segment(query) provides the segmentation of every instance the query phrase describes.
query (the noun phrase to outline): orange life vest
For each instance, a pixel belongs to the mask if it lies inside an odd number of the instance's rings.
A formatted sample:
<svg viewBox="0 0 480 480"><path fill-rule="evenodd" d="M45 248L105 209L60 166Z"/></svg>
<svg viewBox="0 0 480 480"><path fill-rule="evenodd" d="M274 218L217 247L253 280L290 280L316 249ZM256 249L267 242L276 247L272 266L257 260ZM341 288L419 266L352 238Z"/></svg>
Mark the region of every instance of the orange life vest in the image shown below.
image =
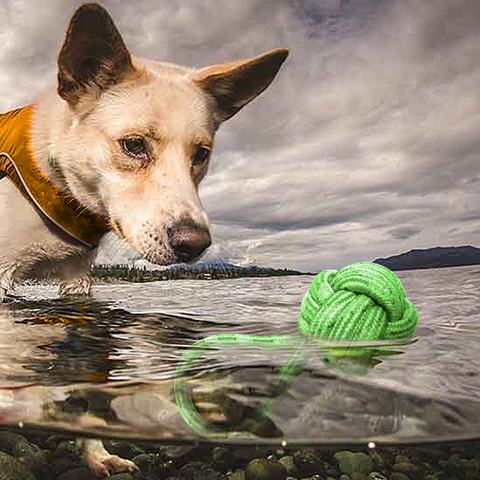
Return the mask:
<svg viewBox="0 0 480 480"><path fill-rule="evenodd" d="M16 109L0 115L0 179L5 176L10 179L33 206L47 219L76 240L90 248L96 248L101 238L108 230L107 222L101 215L90 212L73 197L60 189L43 174L36 163L30 144L31 119L34 107L32 104L22 108Z"/></svg>

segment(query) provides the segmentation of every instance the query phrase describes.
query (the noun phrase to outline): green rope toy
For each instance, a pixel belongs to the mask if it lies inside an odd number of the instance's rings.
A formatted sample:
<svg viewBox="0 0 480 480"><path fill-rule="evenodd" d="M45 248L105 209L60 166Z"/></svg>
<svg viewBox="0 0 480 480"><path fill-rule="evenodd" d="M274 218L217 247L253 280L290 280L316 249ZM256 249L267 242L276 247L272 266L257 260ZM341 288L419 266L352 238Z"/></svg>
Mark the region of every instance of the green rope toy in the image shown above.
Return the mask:
<svg viewBox="0 0 480 480"><path fill-rule="evenodd" d="M407 298L403 286L397 276L387 268L375 263L359 262L347 266L340 270L326 270L316 276L302 301L299 325L302 336L291 335L275 336L256 336L237 334L220 334L200 340L193 346L206 346L214 344L237 344L241 342L254 342L263 346L287 346L294 351L281 369L272 387L274 393L284 392L292 383L297 374L301 372L310 355L307 345L310 340L329 340L374 341L412 338L416 329L418 320L418 310ZM176 401L184 420L195 430L203 436L212 438L223 439L237 436L234 432L242 430L242 426L230 427L214 425L203 418L196 409L192 401L189 387L181 376L189 370L195 360L201 357L206 351L201 349L190 349L182 355L183 362L178 366L174 385ZM266 419L275 407L276 398L266 398L260 402L253 415L257 419ZM342 349L342 356L347 355L370 358L372 354L358 345ZM325 359L320 357L326 363Z"/></svg>

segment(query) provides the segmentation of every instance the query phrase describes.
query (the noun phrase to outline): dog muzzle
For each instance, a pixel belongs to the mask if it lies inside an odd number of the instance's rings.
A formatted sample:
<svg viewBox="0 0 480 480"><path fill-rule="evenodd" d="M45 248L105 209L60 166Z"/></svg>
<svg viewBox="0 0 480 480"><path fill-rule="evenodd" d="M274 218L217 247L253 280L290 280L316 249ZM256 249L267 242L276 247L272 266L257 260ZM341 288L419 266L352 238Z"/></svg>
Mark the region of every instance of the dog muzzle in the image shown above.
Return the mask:
<svg viewBox="0 0 480 480"><path fill-rule="evenodd" d="M92 249L97 247L101 238L108 230L108 223L101 215L90 212L73 197L56 186L41 172L34 157L31 147L31 121L34 105L29 105L0 115L0 179L7 177L13 182L28 201L50 222L57 226L71 238Z"/></svg>

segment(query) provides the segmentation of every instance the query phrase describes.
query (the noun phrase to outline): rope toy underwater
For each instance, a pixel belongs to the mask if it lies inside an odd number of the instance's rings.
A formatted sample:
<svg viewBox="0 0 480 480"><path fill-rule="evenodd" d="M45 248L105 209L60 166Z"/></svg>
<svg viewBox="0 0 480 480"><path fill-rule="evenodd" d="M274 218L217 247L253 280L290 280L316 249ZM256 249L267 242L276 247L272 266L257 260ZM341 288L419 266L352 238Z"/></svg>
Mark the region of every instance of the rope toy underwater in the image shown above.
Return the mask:
<svg viewBox="0 0 480 480"><path fill-rule="evenodd" d="M418 324L418 310L407 298L403 286L397 276L387 268L375 263L359 262L347 266L340 270L326 270L316 276L302 301L299 325L301 336L292 335L274 336L257 336L237 334L221 334L205 338L195 343L194 347L245 342L254 342L266 346L288 346L293 352L281 370L272 386L276 394L283 392L290 386L297 374L301 372L310 355L307 345L310 340L335 340L368 341L404 339L412 338ZM204 354L205 350L195 348L186 351L182 356L182 361L177 368L174 386L176 401L184 420L195 430L203 436L212 438L223 439L235 436L234 431L239 431L248 419L235 428L215 425L204 419L198 412L193 404L188 385L181 377L192 365L194 361ZM277 398L266 398L260 402L253 415L257 418L266 418L274 409ZM366 349L353 346L343 349L343 355L350 349L349 355L370 357L372 355Z"/></svg>

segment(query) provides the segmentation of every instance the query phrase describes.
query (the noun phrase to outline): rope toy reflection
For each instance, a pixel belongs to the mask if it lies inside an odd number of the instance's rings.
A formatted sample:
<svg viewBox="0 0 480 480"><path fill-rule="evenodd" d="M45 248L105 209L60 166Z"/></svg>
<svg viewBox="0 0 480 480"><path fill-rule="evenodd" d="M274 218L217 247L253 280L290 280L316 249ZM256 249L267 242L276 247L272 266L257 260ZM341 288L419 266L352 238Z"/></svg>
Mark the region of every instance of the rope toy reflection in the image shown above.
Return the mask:
<svg viewBox="0 0 480 480"><path fill-rule="evenodd" d="M308 347L308 341L331 340L368 341L406 339L413 337L418 321L418 312L414 305L407 299L403 286L397 276L388 269L378 264L367 262L360 262L346 266L341 271L326 270L316 276L302 301L299 325L301 336L292 335L276 336L256 336L237 334L221 334L203 339L195 343L193 347L206 347L217 344L228 345L244 342L252 342L271 347L290 347L293 351L272 385L273 393L277 395L283 392L290 386L297 374L301 372L310 355ZM235 436L234 432L241 431L245 421L240 426L230 427L215 425L204 419L198 412L193 403L188 385L182 377L191 367L194 361L205 353L205 349L195 348L186 351L182 356L182 361L176 370L175 387L176 402L185 421L202 436L220 439ZM257 418L267 418L275 406L277 398L266 398L260 402L253 415ZM371 354L367 349L353 345L342 350L342 355L370 358ZM325 358L319 357L326 363Z"/></svg>

